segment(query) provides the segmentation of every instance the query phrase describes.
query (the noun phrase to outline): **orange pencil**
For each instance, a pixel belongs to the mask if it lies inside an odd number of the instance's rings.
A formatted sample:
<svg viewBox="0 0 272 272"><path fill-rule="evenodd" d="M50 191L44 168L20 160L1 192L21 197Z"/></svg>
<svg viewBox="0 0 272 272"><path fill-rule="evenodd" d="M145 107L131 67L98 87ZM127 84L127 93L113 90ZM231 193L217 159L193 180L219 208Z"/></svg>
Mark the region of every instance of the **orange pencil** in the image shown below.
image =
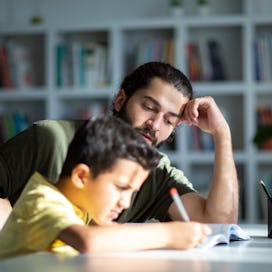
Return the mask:
<svg viewBox="0 0 272 272"><path fill-rule="evenodd" d="M184 220L184 221L189 222L190 220L188 215L181 200L179 196L176 188L172 187L170 190L170 193L181 215Z"/></svg>

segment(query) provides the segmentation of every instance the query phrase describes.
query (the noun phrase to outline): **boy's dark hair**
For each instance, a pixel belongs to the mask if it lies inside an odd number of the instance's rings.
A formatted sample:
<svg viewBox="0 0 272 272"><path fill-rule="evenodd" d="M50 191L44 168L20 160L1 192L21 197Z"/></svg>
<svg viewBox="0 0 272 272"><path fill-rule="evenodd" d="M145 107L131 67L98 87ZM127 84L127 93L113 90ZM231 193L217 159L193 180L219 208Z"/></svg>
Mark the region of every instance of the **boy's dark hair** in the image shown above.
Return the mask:
<svg viewBox="0 0 272 272"><path fill-rule="evenodd" d="M148 87L152 79L157 77L166 82L172 85L185 96L189 98L189 101L193 96L193 91L192 86L188 78L182 72L171 65L167 63L161 62L149 62L142 65L137 68L131 73L126 76L121 84L120 89L124 89L127 99L127 100L139 89ZM113 114L116 115L117 113L114 107L114 101L113 103Z"/></svg>
<svg viewBox="0 0 272 272"><path fill-rule="evenodd" d="M91 167L91 171L93 178L97 177L101 173L110 170L114 165L118 159L126 159L134 161L140 164L144 169L151 170L156 167L159 162L161 157L154 147L149 146L141 136L129 125L117 117L111 116L99 117L86 121L77 131L69 146L65 162L64 163L60 177L62 178L70 175L74 167L79 163L83 163Z"/></svg>

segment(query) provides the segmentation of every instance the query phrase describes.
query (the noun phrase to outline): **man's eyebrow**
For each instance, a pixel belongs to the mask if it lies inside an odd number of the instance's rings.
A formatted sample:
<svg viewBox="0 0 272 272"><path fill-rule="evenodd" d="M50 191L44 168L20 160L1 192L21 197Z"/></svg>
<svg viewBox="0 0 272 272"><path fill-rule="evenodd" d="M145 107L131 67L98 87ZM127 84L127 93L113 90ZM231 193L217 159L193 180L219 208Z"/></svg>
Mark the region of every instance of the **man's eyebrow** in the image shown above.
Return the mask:
<svg viewBox="0 0 272 272"><path fill-rule="evenodd" d="M156 105L156 106L161 107L161 105L157 100L150 96L144 96L144 99L149 100ZM173 115L171 116L179 118L181 117L183 113L179 114L172 112L168 112L168 114Z"/></svg>

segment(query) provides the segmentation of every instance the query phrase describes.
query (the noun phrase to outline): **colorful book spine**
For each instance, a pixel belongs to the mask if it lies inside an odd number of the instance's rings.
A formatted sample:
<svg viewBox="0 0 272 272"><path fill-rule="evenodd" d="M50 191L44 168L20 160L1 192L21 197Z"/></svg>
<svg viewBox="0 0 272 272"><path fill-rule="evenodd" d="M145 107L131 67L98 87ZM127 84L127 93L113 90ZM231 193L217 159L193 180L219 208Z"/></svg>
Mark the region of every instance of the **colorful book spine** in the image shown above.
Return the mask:
<svg viewBox="0 0 272 272"><path fill-rule="evenodd" d="M10 67L8 59L8 51L5 45L1 45L3 46L0 46L0 73L1 83L1 87L7 88L11 88L13 85L13 84L10 71Z"/></svg>

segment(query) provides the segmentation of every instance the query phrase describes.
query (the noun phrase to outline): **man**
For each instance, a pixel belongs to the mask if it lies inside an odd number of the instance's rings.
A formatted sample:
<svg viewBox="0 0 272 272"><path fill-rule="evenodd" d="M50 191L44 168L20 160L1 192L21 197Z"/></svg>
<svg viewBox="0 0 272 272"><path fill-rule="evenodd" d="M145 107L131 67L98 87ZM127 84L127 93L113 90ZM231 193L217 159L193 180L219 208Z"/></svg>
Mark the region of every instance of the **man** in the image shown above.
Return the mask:
<svg viewBox="0 0 272 272"><path fill-rule="evenodd" d="M123 119L132 125L144 138L150 144L157 146L169 138L177 126L184 122L198 127L213 136L215 149L214 173L207 199L198 194L181 171L171 166L168 158L164 156L156 170L151 173L139 192L134 194L131 207L122 213L117 220L121 222L140 222L155 218L161 221L170 220L182 220L178 211L169 194L170 187L176 186L191 220L203 222L231 223L237 222L238 214L238 186L236 170L233 158L230 128L215 102L211 97L193 98L191 83L182 72L168 64L157 62L150 62L139 67L125 78L113 103L113 114ZM9 199L12 204L16 201L30 175L36 170L53 181L57 180L70 142L77 128L82 121L55 121L49 120L35 124L31 128L11 140L0 148L0 197Z"/></svg>

